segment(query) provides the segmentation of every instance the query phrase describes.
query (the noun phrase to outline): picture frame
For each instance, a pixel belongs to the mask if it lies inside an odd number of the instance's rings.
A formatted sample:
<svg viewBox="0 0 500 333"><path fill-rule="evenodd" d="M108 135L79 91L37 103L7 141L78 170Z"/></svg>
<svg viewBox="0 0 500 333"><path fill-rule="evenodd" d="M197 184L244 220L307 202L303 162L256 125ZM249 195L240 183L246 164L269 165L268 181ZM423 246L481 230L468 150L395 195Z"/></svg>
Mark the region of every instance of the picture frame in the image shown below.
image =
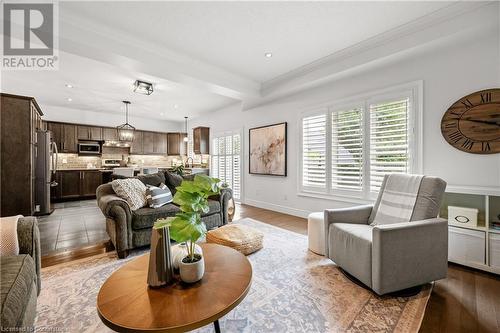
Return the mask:
<svg viewBox="0 0 500 333"><path fill-rule="evenodd" d="M273 124L251 128L249 130L249 173L256 175L263 175L287 177L287 122Z"/></svg>

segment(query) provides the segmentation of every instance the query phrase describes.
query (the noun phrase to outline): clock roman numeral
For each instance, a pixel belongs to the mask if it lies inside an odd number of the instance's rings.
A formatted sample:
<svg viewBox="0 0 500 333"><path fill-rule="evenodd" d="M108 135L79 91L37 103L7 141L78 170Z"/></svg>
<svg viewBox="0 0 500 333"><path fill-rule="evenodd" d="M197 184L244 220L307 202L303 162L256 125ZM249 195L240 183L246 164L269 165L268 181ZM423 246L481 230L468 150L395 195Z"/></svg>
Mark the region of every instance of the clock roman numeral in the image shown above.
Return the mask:
<svg viewBox="0 0 500 333"><path fill-rule="evenodd" d="M465 106L466 109L468 109L474 106L470 101L471 100L466 99L463 101L460 102Z"/></svg>
<svg viewBox="0 0 500 333"><path fill-rule="evenodd" d="M491 102L492 98L492 93L490 92L485 92L487 93L482 93L480 94L481 98L481 103L487 103Z"/></svg>
<svg viewBox="0 0 500 333"><path fill-rule="evenodd" d="M491 149L489 142L483 142L482 141L481 146L482 151L490 151Z"/></svg>
<svg viewBox="0 0 500 333"><path fill-rule="evenodd" d="M475 142L467 138L464 142L463 141L462 147L466 149L471 150Z"/></svg>
<svg viewBox="0 0 500 333"><path fill-rule="evenodd" d="M453 129L457 126L456 122L448 122L450 123L446 123L444 126L445 129Z"/></svg>
<svg viewBox="0 0 500 333"><path fill-rule="evenodd" d="M449 139L455 143L455 144L463 138L463 136L461 132L460 131L456 131L448 135Z"/></svg>

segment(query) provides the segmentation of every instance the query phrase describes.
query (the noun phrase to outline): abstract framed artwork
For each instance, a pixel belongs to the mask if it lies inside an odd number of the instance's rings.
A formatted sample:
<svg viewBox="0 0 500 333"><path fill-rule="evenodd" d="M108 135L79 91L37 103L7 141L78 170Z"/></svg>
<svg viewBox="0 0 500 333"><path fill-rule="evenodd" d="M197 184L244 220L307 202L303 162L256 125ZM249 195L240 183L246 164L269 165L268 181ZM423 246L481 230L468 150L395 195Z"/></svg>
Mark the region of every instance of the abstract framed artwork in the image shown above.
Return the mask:
<svg viewBox="0 0 500 333"><path fill-rule="evenodd" d="M261 175L286 176L287 174L287 122L258 127L249 129L249 173Z"/></svg>

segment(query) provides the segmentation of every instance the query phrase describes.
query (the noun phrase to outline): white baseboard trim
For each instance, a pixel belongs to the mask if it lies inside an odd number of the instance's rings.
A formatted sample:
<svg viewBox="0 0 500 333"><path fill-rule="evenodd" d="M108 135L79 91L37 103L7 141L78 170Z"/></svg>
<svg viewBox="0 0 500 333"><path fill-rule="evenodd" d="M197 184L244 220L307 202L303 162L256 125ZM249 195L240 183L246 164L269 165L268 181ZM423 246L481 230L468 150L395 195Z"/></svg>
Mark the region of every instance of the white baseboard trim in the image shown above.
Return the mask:
<svg viewBox="0 0 500 333"><path fill-rule="evenodd" d="M244 202L244 204L256 207L270 210L299 217L306 218L310 213L310 211L284 206L256 200L246 199Z"/></svg>

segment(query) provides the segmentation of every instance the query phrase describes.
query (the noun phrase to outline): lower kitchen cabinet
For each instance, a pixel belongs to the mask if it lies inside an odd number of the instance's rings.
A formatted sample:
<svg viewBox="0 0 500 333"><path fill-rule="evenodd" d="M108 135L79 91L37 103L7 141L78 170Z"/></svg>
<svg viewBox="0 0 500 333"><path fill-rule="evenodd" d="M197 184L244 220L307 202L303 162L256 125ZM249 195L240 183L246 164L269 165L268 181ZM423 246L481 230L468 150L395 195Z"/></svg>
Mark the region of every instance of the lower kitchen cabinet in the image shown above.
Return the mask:
<svg viewBox="0 0 500 333"><path fill-rule="evenodd" d="M95 171L91 170L93 171L81 171L80 173L82 178L81 181L81 196L95 196L97 187L101 185L102 183L102 173L99 171Z"/></svg>
<svg viewBox="0 0 500 333"><path fill-rule="evenodd" d="M95 196L97 187L103 183L102 173L98 170L61 170L56 172L56 179L58 186L51 188L51 198L55 201L61 201L75 199L86 198Z"/></svg>

